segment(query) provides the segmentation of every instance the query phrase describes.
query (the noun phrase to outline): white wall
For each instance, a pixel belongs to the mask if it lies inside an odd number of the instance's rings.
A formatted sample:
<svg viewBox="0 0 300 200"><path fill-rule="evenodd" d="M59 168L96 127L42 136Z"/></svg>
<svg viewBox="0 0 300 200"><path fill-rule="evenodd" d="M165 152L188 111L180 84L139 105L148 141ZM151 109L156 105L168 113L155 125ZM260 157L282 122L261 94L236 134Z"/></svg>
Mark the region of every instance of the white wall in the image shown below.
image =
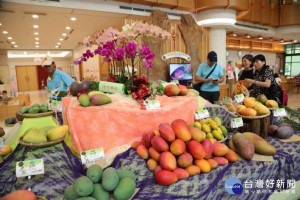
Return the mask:
<svg viewBox="0 0 300 200"><path fill-rule="evenodd" d="M11 90L10 77L9 69L8 65L7 56L7 51L5 50L0 50L0 78L4 83L4 90L7 90L9 92Z"/></svg>

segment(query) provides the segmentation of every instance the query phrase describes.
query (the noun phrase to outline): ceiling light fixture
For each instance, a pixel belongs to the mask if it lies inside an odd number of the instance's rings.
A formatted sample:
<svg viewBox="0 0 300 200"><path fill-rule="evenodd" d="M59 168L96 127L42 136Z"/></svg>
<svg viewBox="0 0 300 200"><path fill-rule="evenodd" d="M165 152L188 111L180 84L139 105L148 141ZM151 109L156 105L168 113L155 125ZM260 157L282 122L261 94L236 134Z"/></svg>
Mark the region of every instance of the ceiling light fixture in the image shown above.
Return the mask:
<svg viewBox="0 0 300 200"><path fill-rule="evenodd" d="M15 42L11 42L11 44L15 44Z"/></svg>
<svg viewBox="0 0 300 200"><path fill-rule="evenodd" d="M55 48L59 48L59 46L55 46Z"/></svg>
<svg viewBox="0 0 300 200"><path fill-rule="evenodd" d="M2 23L0 23L0 26L2 26Z"/></svg>
<svg viewBox="0 0 300 200"><path fill-rule="evenodd" d="M15 48L18 48L18 45L14 45Z"/></svg>
<svg viewBox="0 0 300 200"><path fill-rule="evenodd" d="M40 53L37 52L34 54L38 55Z"/></svg>
<svg viewBox="0 0 300 200"><path fill-rule="evenodd" d="M8 40L12 40L12 37L8 37Z"/></svg>
<svg viewBox="0 0 300 200"><path fill-rule="evenodd" d="M62 43L58 42L57 45L60 45Z"/></svg>
<svg viewBox="0 0 300 200"><path fill-rule="evenodd" d="M261 40L264 38L260 36L258 39Z"/></svg>
<svg viewBox="0 0 300 200"><path fill-rule="evenodd" d="M67 34L66 33L62 33L62 36L67 36Z"/></svg>
<svg viewBox="0 0 300 200"><path fill-rule="evenodd" d="M24 52L25 56L27 53L25 50Z"/></svg>
<svg viewBox="0 0 300 200"><path fill-rule="evenodd" d="M24 54L15 54L14 51L10 51L10 49L7 54L8 58L35 58L37 57L42 58L46 56L47 56L46 52L37 54L31 51L27 53L28 52L24 52ZM61 51L57 52L53 52L49 54L48 55L53 58L56 57L61 57L61 58L65 57L70 54L71 54L71 51Z"/></svg>
<svg viewBox="0 0 300 200"><path fill-rule="evenodd" d="M292 41L296 43L298 41L296 40Z"/></svg>
<svg viewBox="0 0 300 200"><path fill-rule="evenodd" d="M285 41L283 39L279 42L283 43Z"/></svg>
<svg viewBox="0 0 300 200"><path fill-rule="evenodd" d="M40 17L39 16L35 14L31 16L33 17L32 18L36 19Z"/></svg>
<svg viewBox="0 0 300 200"><path fill-rule="evenodd" d="M40 27L37 25L33 25L33 29L34 27L36 29Z"/></svg>
<svg viewBox="0 0 300 200"><path fill-rule="evenodd" d="M50 52L50 51L48 51L47 53L49 56Z"/></svg>
<svg viewBox="0 0 300 200"><path fill-rule="evenodd" d="M248 38L251 38L251 36L249 35L245 36Z"/></svg>
<svg viewBox="0 0 300 200"><path fill-rule="evenodd" d="M34 35L39 35L39 33L38 32L34 32Z"/></svg>
<svg viewBox="0 0 300 200"><path fill-rule="evenodd" d="M63 39L61 38L58 40L63 41Z"/></svg>
<svg viewBox="0 0 300 200"><path fill-rule="evenodd" d="M39 44L39 42L35 42L35 44Z"/></svg>
<svg viewBox="0 0 300 200"><path fill-rule="evenodd" d="M76 21L76 18L75 17L71 17L70 20L72 21Z"/></svg>
<svg viewBox="0 0 300 200"><path fill-rule="evenodd" d="M39 40L39 38L35 38L35 40Z"/></svg>
<svg viewBox="0 0 300 200"><path fill-rule="evenodd" d="M3 31L3 34L8 34L8 32L7 31Z"/></svg>
<svg viewBox="0 0 300 200"><path fill-rule="evenodd" d="M66 30L70 30L71 28L68 26L66 26Z"/></svg>
<svg viewBox="0 0 300 200"><path fill-rule="evenodd" d="M236 37L238 35L235 33L233 33L233 36Z"/></svg>
<svg viewBox="0 0 300 200"><path fill-rule="evenodd" d="M215 24L235 24L236 22L236 20L235 19L225 18L216 18L212 19L207 19L199 21L196 23L200 26L202 25Z"/></svg>
<svg viewBox="0 0 300 200"><path fill-rule="evenodd" d="M39 48L39 46L37 45L34 47Z"/></svg>

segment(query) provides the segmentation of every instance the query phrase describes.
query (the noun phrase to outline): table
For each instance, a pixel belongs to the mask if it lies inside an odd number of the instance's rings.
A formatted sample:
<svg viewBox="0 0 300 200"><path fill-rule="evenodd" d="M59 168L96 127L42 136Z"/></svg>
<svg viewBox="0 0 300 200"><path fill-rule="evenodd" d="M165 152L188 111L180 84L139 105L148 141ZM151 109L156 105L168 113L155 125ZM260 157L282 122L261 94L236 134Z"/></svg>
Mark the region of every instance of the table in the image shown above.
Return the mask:
<svg viewBox="0 0 300 200"><path fill-rule="evenodd" d="M13 100L11 101L0 101L0 120L4 120L9 117L15 117L16 113L20 108L24 106L24 101L22 100Z"/></svg>

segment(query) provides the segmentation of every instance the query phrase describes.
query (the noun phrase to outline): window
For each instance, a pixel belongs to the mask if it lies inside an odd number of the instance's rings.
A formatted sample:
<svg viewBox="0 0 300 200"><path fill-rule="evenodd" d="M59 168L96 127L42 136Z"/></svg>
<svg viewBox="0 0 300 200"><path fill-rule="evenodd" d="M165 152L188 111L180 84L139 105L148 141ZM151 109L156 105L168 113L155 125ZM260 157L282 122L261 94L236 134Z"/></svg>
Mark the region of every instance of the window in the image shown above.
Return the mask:
<svg viewBox="0 0 300 200"><path fill-rule="evenodd" d="M293 44L285 45L285 53L286 51L285 60L284 75L289 77L293 77L299 74L300 72L300 43L296 44Z"/></svg>

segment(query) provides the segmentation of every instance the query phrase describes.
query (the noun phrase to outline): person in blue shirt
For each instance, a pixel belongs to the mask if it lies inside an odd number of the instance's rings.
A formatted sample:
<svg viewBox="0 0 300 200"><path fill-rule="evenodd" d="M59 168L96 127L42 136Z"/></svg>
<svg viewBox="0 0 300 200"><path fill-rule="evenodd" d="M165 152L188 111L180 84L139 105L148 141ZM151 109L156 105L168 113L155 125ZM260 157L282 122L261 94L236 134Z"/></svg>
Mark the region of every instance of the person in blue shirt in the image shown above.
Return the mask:
<svg viewBox="0 0 300 200"><path fill-rule="evenodd" d="M219 100L220 94L219 88L219 84L223 82L224 80L223 71L221 65L217 63L217 55L214 51L210 51L212 52L209 52L207 58L207 62L201 63L199 67L198 68L196 75L194 77L195 81L199 82L203 82L203 83L200 89L200 96L212 103ZM214 70L208 78L207 75L213 70L214 68Z"/></svg>

